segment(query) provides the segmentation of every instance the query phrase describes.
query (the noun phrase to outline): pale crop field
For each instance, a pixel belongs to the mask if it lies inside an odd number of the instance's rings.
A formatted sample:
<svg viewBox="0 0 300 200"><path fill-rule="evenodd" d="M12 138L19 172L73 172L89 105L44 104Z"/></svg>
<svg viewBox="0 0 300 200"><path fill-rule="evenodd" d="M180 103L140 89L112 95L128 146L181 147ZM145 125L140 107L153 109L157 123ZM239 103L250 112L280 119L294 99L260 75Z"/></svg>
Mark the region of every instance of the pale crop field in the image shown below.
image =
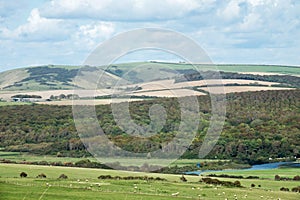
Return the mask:
<svg viewBox="0 0 300 200"><path fill-rule="evenodd" d="M167 89L165 90L151 91L139 92L133 93L133 95L138 96L144 96L167 97L180 97L189 96L193 96L198 95L196 96L205 95L207 94L201 92L195 91L188 89Z"/></svg>
<svg viewBox="0 0 300 200"><path fill-rule="evenodd" d="M225 87L214 87L210 89L211 88L206 87L200 88L203 90L208 91L212 93L229 93L242 92L255 91L259 91L276 90L290 90L295 88L288 88L278 87L274 87L256 86L227 86Z"/></svg>
<svg viewBox="0 0 300 200"><path fill-rule="evenodd" d="M97 99L93 100L63 100L59 101L41 102L37 102L37 104L58 105L105 105L115 103L128 102L141 101L144 99Z"/></svg>

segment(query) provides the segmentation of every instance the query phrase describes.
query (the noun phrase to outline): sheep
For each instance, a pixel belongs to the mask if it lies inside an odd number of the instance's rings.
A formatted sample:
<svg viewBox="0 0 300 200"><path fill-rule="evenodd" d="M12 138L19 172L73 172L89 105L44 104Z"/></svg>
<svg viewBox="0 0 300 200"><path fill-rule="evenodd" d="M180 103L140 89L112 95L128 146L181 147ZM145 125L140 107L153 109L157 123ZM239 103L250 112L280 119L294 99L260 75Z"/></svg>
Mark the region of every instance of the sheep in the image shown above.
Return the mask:
<svg viewBox="0 0 300 200"><path fill-rule="evenodd" d="M178 196L179 194L179 192L175 192L177 193L173 193L170 195L174 196Z"/></svg>

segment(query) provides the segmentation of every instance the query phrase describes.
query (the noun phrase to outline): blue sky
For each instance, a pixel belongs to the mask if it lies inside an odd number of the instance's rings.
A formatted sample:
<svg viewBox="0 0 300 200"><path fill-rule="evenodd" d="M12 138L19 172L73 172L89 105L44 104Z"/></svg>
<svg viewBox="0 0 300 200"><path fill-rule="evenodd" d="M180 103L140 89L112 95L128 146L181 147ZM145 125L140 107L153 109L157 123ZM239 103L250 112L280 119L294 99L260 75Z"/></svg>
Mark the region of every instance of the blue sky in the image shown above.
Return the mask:
<svg viewBox="0 0 300 200"><path fill-rule="evenodd" d="M171 29L180 32L193 39L205 50L214 63L236 63L269 64L300 65L300 1L296 0L164 0L157 1L149 0L124 0L120 1L104 0L0 0L0 71L25 66L49 64L62 64L75 65L82 64L91 51L104 41L119 33L138 28L151 27ZM136 60L162 59L149 56L140 55L136 55ZM129 59L134 60L134 55Z"/></svg>

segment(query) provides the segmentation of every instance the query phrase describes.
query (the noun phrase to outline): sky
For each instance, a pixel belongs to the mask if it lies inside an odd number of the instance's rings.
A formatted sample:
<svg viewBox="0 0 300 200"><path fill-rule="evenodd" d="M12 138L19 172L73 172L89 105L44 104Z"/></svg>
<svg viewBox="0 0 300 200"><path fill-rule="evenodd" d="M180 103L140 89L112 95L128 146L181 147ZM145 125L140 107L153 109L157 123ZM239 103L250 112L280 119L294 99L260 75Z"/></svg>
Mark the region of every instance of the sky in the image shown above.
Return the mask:
<svg viewBox="0 0 300 200"><path fill-rule="evenodd" d="M27 66L33 66L49 64L55 64L78 65L83 64L88 55L100 44L118 34L138 28L161 28L173 30L183 34L197 42L205 51L214 63L234 63L292 65L300 66L300 0L161 0L157 1L151 0L124 0L120 1L114 0L0 0L0 71ZM155 60L161 60L163 56L158 56L140 53L122 61Z"/></svg>

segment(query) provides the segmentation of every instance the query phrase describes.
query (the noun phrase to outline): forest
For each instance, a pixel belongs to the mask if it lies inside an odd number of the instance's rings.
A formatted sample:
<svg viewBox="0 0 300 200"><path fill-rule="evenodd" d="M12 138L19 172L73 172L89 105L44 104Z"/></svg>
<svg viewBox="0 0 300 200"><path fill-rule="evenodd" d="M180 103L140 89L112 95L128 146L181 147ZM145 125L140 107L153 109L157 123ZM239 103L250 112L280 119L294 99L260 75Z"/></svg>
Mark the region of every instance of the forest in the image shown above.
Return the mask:
<svg viewBox="0 0 300 200"><path fill-rule="evenodd" d="M266 75L246 74L248 73L243 74L231 72L227 72L221 71L220 72L214 71L203 71L200 73L194 70L182 70L182 76L178 76L175 80L176 82L193 81L201 80L206 79L239 79L248 80L267 81L276 83L281 83L281 86L290 87L294 87L299 88L300 86L300 78L296 76L286 75Z"/></svg>
<svg viewBox="0 0 300 200"><path fill-rule="evenodd" d="M229 159L237 162L251 164L266 163L272 158L300 157L300 100L300 89L292 90L264 91L227 94L226 120L220 137L216 145L206 158ZM74 123L71 106L56 106L31 104L33 105L4 106L0 107L0 147L6 151L28 152L43 155L54 155L76 157L89 156L88 152L78 136ZM166 109L167 116L165 124L158 134L153 135L147 140L126 134L115 122L110 105L102 105L96 106L96 113L101 127L110 140L127 151L136 152L142 152L153 151L159 148L161 144L174 138L180 122L180 110L177 98L157 98L155 99L130 103L130 115L138 125L146 125L150 123L149 108L154 104L163 105ZM211 114L210 96L198 96L200 112L200 124L196 136L187 151L183 154L181 158L197 158L199 149L206 134ZM102 154L110 156L109 148Z"/></svg>

